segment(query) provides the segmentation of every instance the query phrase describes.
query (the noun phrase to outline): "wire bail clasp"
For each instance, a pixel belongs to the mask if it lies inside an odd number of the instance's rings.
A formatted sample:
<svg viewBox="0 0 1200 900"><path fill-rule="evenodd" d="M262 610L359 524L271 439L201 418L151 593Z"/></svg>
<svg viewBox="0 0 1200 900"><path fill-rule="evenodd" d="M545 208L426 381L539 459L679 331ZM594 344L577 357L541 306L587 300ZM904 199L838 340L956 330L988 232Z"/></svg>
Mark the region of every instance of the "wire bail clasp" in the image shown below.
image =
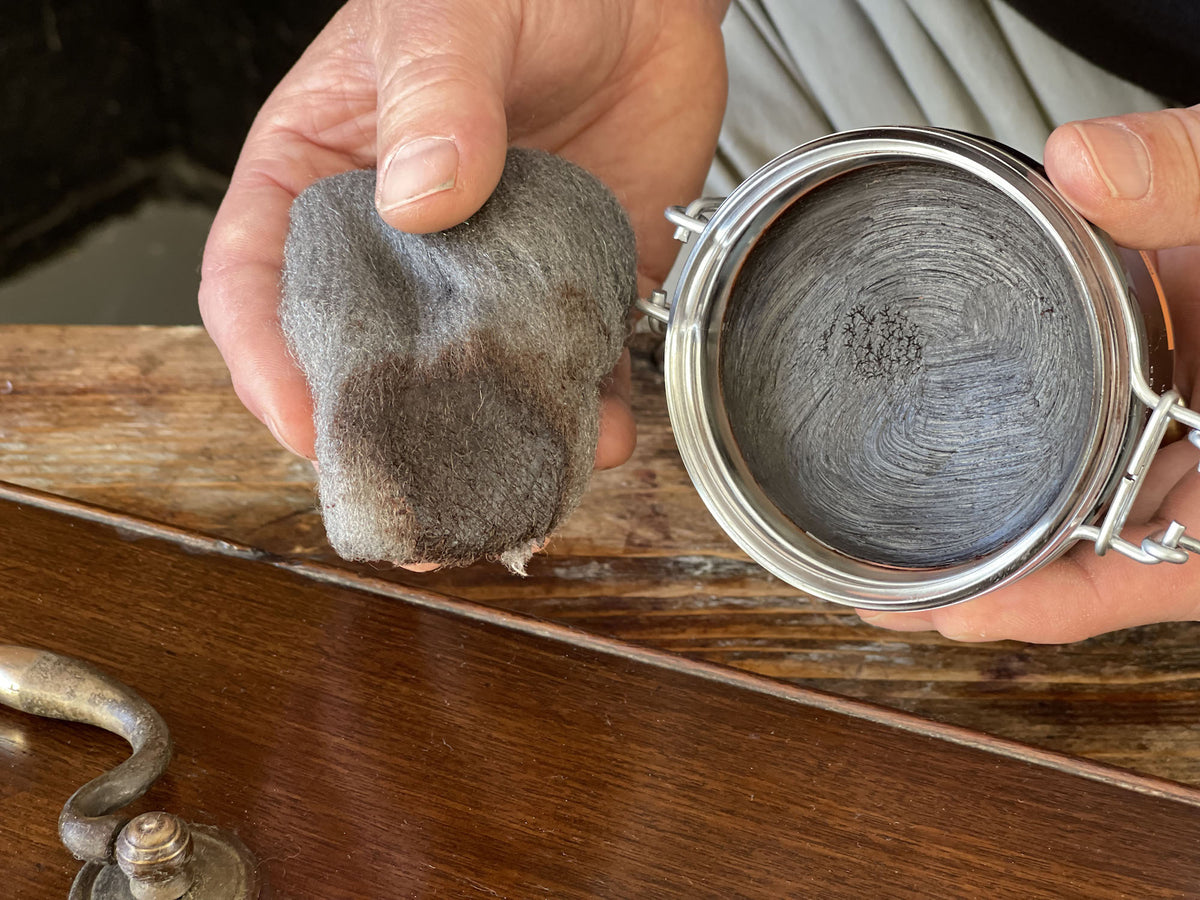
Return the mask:
<svg viewBox="0 0 1200 900"><path fill-rule="evenodd" d="M1144 564L1167 562L1178 564L1186 563L1191 553L1200 554L1200 539L1188 534L1181 523L1173 520L1164 531L1145 537L1139 545L1123 539L1120 535L1146 474L1168 428L1174 420L1191 429L1187 439L1200 449L1200 414L1186 407L1177 389L1172 389L1163 393L1151 407L1151 414L1100 526L1084 525L1076 530L1076 538L1094 541L1097 555L1103 555L1111 549Z"/></svg>

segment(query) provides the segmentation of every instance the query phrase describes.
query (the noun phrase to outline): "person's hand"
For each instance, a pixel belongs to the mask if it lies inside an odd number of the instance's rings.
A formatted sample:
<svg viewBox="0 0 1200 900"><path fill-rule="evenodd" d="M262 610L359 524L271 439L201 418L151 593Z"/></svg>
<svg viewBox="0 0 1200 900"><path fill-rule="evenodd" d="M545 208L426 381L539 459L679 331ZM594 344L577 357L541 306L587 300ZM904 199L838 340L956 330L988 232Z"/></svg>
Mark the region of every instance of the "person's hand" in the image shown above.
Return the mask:
<svg viewBox="0 0 1200 900"><path fill-rule="evenodd" d="M1045 164L1051 180L1080 212L1124 246L1157 251L1158 269L1170 307L1176 336L1175 381L1185 398L1192 397L1200 371L1200 107L1067 124L1054 131L1046 145ZM959 605L922 613L859 613L867 623L902 631L935 630L952 639L967 641L1013 639L1043 643L1068 642L1140 624L1200 620L1200 563L1141 565L1113 551L1098 558L1091 543L1079 543L1061 559L1006 587ZM1200 454L1187 440L1160 449L1122 535L1134 541L1163 530L1172 519L1180 521L1195 535L1200 529L1200 475L1196 470Z"/></svg>
<svg viewBox="0 0 1200 900"><path fill-rule="evenodd" d="M645 292L662 280L671 259L671 228L661 218L663 208L696 198L713 153L724 106L726 77L719 23L727 0L371 0L352 0L341 9L263 105L247 139L205 249L199 303L206 327L225 359L239 397L287 449L312 459L315 432L308 386L290 357L277 318L279 284L290 203L305 187L325 176L356 168L379 167L377 204L383 219L398 229L417 233L444 229L464 221L483 204L498 182L509 141L558 153L593 172L611 188L630 214L638 238L640 285ZM605 394L596 466L616 466L632 453L634 438L627 355Z"/></svg>

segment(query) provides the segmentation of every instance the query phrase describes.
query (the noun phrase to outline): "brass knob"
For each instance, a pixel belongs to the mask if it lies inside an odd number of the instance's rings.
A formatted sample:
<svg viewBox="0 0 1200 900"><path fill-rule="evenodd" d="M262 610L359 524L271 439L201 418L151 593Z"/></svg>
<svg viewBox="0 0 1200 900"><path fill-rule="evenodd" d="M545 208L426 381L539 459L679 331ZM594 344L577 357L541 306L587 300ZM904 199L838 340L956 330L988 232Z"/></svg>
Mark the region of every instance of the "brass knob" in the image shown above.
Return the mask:
<svg viewBox="0 0 1200 900"><path fill-rule="evenodd" d="M125 738L134 750L129 759L80 788L65 804L58 823L63 844L84 864L71 889L70 900L214 900L251 900L259 895L260 883L255 858L235 834L205 825L190 825L166 812L145 813L128 821L118 810L146 793L171 760L171 744L166 724L150 704L125 685L80 659L28 648L0 645L0 704L41 716L96 725Z"/></svg>
<svg viewBox="0 0 1200 900"><path fill-rule="evenodd" d="M130 892L136 900L178 900L191 886L193 879L191 866L193 847L189 828L180 818L165 812L149 812L136 817L123 828L116 841L115 854L118 866L129 879Z"/></svg>

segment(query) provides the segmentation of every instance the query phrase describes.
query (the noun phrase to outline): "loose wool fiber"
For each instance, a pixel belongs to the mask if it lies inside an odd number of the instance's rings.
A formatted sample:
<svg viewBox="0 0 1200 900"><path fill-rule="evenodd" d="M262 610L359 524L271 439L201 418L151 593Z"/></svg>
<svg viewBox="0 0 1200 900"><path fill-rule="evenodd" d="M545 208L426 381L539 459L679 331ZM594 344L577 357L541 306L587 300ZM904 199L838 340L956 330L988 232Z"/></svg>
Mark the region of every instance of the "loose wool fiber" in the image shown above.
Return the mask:
<svg viewBox="0 0 1200 900"><path fill-rule="evenodd" d="M598 433L600 386L622 353L629 307L636 295L636 257L633 233L623 209L600 182L577 166L540 151L512 149L496 192L470 221L444 232L424 235L401 234L384 223L375 211L375 172L358 170L324 179L303 192L293 205L285 256L281 321L295 356L307 377L315 404L320 502L327 532L334 549L346 559L461 565L482 557L500 559L517 571L578 502L592 470Z"/></svg>
<svg viewBox="0 0 1200 900"><path fill-rule="evenodd" d="M905 567L945 566L978 558L1004 546L1033 526L1069 483L1088 446L1099 384L1087 309L1063 256L1028 214L1002 193L968 173L931 162L876 164L835 178L795 202L765 233L750 253L730 295L720 356L721 387L733 433L750 473L781 512L811 536L846 554L870 562Z"/></svg>

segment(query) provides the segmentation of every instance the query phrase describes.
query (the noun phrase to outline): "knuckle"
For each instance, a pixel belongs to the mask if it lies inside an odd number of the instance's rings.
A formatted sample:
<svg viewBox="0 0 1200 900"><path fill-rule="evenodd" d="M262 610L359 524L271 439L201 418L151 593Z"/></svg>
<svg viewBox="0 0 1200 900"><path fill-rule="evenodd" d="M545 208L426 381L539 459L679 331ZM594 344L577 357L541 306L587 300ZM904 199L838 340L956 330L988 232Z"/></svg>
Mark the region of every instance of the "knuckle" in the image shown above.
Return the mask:
<svg viewBox="0 0 1200 900"><path fill-rule="evenodd" d="M445 94L454 86L479 80L467 59L454 52L447 51L419 57L407 56L391 60L380 70L378 111L381 118L389 118L399 115L410 115L423 107L437 105L445 101Z"/></svg>
<svg viewBox="0 0 1200 900"><path fill-rule="evenodd" d="M1190 200L1192 215L1200 215L1200 109L1171 109L1163 112L1165 125L1163 132L1168 153L1165 164L1170 166L1172 179L1171 193L1174 198L1185 196Z"/></svg>

